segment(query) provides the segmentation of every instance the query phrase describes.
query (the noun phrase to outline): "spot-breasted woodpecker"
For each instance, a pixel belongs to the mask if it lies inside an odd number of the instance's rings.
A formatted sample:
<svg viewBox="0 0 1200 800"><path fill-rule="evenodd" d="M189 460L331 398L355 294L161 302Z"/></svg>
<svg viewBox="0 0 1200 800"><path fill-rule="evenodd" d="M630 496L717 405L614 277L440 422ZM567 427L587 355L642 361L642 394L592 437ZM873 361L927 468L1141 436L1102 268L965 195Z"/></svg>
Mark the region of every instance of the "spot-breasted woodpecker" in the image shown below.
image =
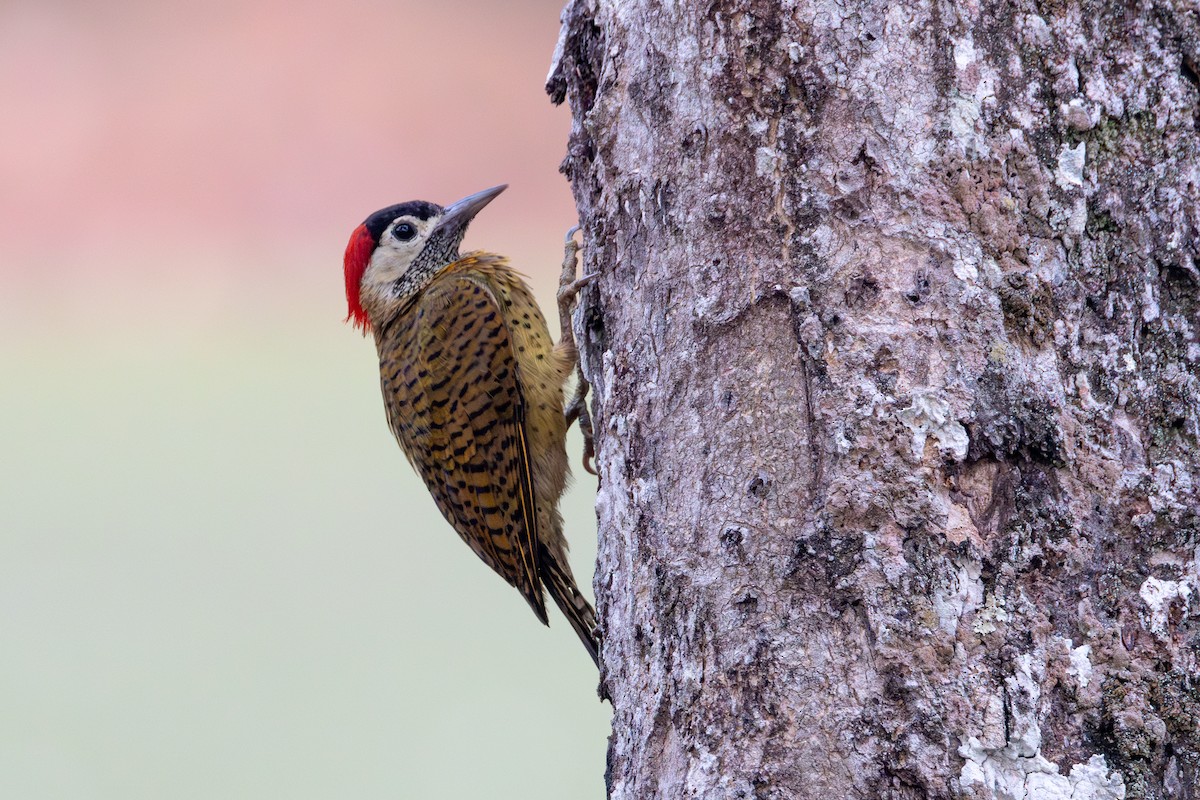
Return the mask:
<svg viewBox="0 0 1200 800"><path fill-rule="evenodd" d="M543 587L548 591L598 664L597 630L594 610L578 589L566 557L567 547L558 503L570 474L564 438L569 420L563 409L564 385L577 360L573 339L565 335L553 346L544 317L526 284L501 255L479 251L459 255L459 247L471 219L507 187L499 186L471 195L445 208L425 201L404 202L372 213L352 234L344 258L348 319L365 333L373 333L379 357L383 398L390 429L448 521L482 561L520 591L539 619L548 624ZM569 236L568 252L573 273L574 253Z"/></svg>

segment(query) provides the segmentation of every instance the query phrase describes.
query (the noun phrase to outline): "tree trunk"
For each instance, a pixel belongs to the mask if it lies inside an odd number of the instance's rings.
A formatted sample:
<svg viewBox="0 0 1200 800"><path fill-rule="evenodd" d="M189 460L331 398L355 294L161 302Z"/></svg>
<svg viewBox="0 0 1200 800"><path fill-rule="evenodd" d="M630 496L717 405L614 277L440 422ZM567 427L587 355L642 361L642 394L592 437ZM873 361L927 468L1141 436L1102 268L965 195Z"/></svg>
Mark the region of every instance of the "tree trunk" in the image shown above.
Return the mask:
<svg viewBox="0 0 1200 800"><path fill-rule="evenodd" d="M1200 798L1200 255L1199 18L1194 0L874 3L857 0L577 0L568 6L548 90L571 105L574 121L566 164L585 233L583 270L600 276L583 294L575 327L593 392L600 469L597 597L605 635L603 685L614 706L608 781L611 798Z"/></svg>

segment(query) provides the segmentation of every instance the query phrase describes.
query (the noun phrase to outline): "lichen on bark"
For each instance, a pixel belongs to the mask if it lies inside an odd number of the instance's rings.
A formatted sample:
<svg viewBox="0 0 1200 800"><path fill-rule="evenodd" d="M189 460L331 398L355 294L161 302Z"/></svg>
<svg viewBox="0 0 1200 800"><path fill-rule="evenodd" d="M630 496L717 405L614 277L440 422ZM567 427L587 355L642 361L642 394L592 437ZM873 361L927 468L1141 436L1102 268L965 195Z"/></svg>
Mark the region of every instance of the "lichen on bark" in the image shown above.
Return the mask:
<svg viewBox="0 0 1200 800"><path fill-rule="evenodd" d="M600 470L597 598L605 632L603 685L615 708L608 783L611 797L1192 797L1200 793L1200 288L1200 11L1185 2L844 3L749 0L576 0L567 6L548 91L571 104L573 127L565 163L585 232L585 271L600 276L584 293L575 328L594 393Z"/></svg>

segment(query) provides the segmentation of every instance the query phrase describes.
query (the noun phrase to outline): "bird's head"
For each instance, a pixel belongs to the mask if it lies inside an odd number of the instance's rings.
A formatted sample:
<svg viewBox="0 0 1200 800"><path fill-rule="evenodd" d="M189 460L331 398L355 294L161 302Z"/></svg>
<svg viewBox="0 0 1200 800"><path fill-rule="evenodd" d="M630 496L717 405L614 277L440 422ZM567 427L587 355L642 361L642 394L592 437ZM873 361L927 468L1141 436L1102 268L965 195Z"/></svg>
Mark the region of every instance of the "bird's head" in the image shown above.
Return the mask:
<svg viewBox="0 0 1200 800"><path fill-rule="evenodd" d="M468 196L444 208L426 201L413 201L390 206L371 214L351 235L344 257L345 286L349 312L346 318L365 333L370 330L373 318L402 303L419 291L439 270L457 259L459 246L473 217L508 186L500 185Z"/></svg>

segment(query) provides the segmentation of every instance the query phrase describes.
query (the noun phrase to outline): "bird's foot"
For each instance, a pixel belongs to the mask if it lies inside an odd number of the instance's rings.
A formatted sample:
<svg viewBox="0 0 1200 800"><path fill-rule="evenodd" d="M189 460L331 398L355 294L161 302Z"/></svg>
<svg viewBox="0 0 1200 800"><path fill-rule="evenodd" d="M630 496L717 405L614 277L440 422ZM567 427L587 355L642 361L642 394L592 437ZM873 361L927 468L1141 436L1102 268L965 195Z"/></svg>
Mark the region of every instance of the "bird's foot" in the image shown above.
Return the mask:
<svg viewBox="0 0 1200 800"><path fill-rule="evenodd" d="M579 428L584 440L582 461L584 470L593 475L598 475L594 465L595 457L594 436L591 417L586 402L586 396L590 385L583 376L578 370L578 380L575 392L564 413L568 429L572 422L578 420Z"/></svg>
<svg viewBox="0 0 1200 800"><path fill-rule="evenodd" d="M557 296L560 325L560 343L569 343L575 359L577 381L575 391L564 412L568 429L572 422L578 420L580 431L584 439L583 465L585 470L593 475L597 474L593 464L595 456L594 436L591 419L586 400L590 385L583 373L575 341L572 323L573 310L580 290L595 280L598 275L592 274L577 278L577 256L580 246L574 238L580 227L574 225L565 236L564 257Z"/></svg>
<svg viewBox="0 0 1200 800"><path fill-rule="evenodd" d="M579 226L574 226L568 232L564 240L564 255L557 297L561 325L564 336L569 335L572 341L570 318L572 308L581 289L594 281L597 276L593 274L577 278L579 245L574 236L580 230Z"/></svg>

